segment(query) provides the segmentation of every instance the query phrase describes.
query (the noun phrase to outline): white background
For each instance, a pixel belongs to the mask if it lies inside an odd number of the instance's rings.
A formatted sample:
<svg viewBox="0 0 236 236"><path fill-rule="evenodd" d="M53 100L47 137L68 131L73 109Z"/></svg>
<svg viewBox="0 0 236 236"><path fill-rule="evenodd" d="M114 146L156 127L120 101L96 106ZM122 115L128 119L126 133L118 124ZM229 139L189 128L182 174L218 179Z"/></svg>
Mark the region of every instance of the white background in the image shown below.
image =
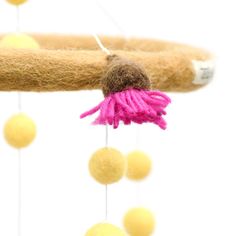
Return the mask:
<svg viewBox="0 0 236 236"><path fill-rule="evenodd" d="M191 44L209 49L217 56L217 69L215 79L210 85L199 91L186 94L170 94L173 101L167 112L168 130L164 132L152 125L143 125L140 130L140 149L149 153L153 160L153 174L139 186L125 179L109 188L109 222L122 226L123 213L132 206L144 206L152 209L156 216L158 225L154 235L165 236L236 236L236 169L235 134L236 130L235 99L235 62L235 25L236 19L234 1L192 0L99 0L102 4L118 22L124 34L131 36L159 38ZM23 110L37 121L38 135L33 145L23 151L22 169L23 173L22 186L23 203L22 236L82 236L90 226L104 220L104 187L96 183L89 175L87 165L90 154L105 144L104 127L96 127L88 125L93 119L79 120L79 114L96 104L103 97L100 91L90 92L54 93L43 94L32 93L23 95ZM21 8L21 29L27 32L88 33L93 32L116 35L121 33L102 12L93 1L65 0L32 0ZM8 146L1 135L0 140L0 236L17 236L17 231L18 161L16 151ZM125 153L135 148L137 126L123 127L115 131L110 130L109 139L110 145L118 148ZM2 128L7 118L17 111L17 97L15 93L0 93L0 124ZM15 8L0 0L0 32L12 32L15 27Z"/></svg>

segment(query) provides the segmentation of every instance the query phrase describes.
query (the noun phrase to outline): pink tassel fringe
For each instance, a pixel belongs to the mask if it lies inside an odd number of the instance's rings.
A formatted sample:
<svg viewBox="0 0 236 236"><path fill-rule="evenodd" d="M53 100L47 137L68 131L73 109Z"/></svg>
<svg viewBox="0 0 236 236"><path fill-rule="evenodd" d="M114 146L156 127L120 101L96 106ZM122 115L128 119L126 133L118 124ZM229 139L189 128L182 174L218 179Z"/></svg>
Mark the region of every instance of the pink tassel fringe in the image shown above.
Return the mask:
<svg viewBox="0 0 236 236"><path fill-rule="evenodd" d="M100 110L100 114L93 123L94 124L104 125L108 124L113 126L116 129L119 125L120 121L127 125L132 122L140 124L149 122L158 125L162 129L166 129L166 122L162 116L167 114L164 110L171 101L169 97L163 93L159 91L151 91L132 89L127 90L123 91L112 94L106 97L103 102L98 105L92 109L82 114L79 118L83 118L93 114Z"/></svg>

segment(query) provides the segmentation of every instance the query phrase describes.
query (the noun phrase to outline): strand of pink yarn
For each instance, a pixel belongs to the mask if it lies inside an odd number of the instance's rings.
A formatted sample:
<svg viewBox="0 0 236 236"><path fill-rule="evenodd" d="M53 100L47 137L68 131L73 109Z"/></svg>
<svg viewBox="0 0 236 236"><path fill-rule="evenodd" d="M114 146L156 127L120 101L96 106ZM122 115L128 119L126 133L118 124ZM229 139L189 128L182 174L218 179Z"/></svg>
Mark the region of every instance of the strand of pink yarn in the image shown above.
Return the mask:
<svg viewBox="0 0 236 236"><path fill-rule="evenodd" d="M166 123L163 117L166 113L165 109L172 100L165 94L159 91L151 91L132 89L127 90L111 94L104 99L104 101L90 110L82 114L80 117L83 118L93 114L100 110L99 114L93 124L107 125L105 124L113 125L114 129L118 127L121 121L127 125L132 123L132 122L140 124L149 122L158 125L162 129L166 129Z"/></svg>

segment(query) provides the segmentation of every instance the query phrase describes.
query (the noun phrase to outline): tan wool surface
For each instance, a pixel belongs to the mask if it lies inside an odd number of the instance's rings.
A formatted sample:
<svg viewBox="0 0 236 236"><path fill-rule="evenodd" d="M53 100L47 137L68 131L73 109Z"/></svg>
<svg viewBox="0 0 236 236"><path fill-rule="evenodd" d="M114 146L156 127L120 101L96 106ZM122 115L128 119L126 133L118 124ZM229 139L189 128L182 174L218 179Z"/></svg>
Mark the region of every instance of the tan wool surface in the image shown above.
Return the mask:
<svg viewBox="0 0 236 236"><path fill-rule="evenodd" d="M102 79L108 65L107 60L107 55L99 49L97 44L93 37L89 36L39 35L33 35L40 45L41 49L12 49L0 48L0 91L71 91L93 89L102 89ZM140 65L146 72L151 81L152 88L164 91L186 92L194 90L204 86L191 83L196 75L192 64L192 60L198 60L203 61L211 59L211 54L204 50L185 45L163 41L147 39L132 39L126 40L119 37L100 37L103 44L114 54L132 61Z"/></svg>

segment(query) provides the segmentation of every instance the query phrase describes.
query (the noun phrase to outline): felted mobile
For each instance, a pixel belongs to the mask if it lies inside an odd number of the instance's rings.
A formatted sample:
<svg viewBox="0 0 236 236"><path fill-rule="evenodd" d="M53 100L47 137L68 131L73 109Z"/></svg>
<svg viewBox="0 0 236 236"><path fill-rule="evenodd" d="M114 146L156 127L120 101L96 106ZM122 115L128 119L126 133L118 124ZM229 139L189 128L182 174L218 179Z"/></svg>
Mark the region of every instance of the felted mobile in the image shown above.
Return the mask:
<svg viewBox="0 0 236 236"><path fill-rule="evenodd" d="M21 113L20 91L27 91L41 92L48 91L75 91L93 89L102 89L105 99L92 108L81 115L81 119L97 113L93 123L97 125L111 126L116 129L120 124L129 125L133 123L141 124L146 123L152 123L166 130L167 123L163 118L166 114L165 108L170 104L171 100L164 92L189 92L200 88L209 83L213 76L214 67L211 54L204 50L185 45L163 41L143 39L125 39L120 37L76 36L42 35L36 35L30 36L19 32L19 20L16 34L1 36L0 47L0 91L18 91L19 97L19 112L8 120L4 127L4 135L8 144L19 150L19 167L20 167L21 154L20 150L30 145L36 135L36 126L32 119L25 114ZM133 181L141 181L149 175L152 167L151 158L144 152L137 149L125 156L115 148L108 147L107 143L104 147L93 153L89 163L89 172L96 181L106 186L106 192L108 185L117 182L124 176ZM107 222L98 223L86 232L85 236L149 236L153 234L155 227L155 220L153 215L148 209L141 207L128 210L123 220L125 231ZM6 0L16 6L19 15L19 6L27 0ZM19 186L21 183L21 169L19 168ZM18 235L21 235L20 217ZM19 217L21 212L19 207Z"/></svg>

